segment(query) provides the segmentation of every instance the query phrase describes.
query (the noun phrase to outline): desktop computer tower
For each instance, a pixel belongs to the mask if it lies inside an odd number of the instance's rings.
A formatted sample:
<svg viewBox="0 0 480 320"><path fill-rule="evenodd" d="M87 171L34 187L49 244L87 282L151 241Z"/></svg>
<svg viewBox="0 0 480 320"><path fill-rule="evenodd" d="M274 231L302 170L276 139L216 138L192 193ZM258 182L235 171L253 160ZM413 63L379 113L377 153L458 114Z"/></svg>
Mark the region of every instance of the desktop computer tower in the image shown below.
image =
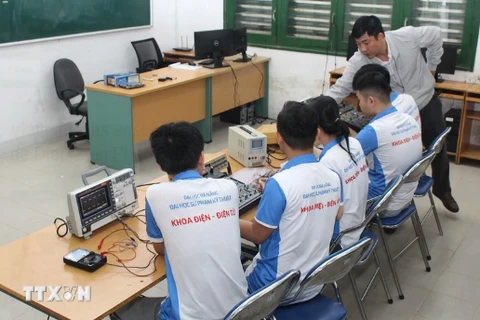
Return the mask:
<svg viewBox="0 0 480 320"><path fill-rule="evenodd" d="M457 152L457 146L460 127L461 109L451 109L445 113L444 119L447 127L451 127L451 130L447 137L446 143L447 147L447 151L455 153Z"/></svg>
<svg viewBox="0 0 480 320"><path fill-rule="evenodd" d="M253 103L249 103L224 112L220 116L220 121L238 125L242 125L247 123L253 121L255 114L255 109Z"/></svg>

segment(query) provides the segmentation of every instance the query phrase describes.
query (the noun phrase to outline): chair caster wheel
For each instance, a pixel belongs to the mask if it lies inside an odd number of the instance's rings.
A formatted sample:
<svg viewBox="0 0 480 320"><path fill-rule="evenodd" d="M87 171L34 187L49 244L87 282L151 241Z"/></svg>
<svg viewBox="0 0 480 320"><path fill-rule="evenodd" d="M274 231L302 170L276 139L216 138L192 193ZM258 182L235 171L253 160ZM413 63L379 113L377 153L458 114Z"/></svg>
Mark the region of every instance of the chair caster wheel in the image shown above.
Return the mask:
<svg viewBox="0 0 480 320"><path fill-rule="evenodd" d="M399 298L400 300L404 300L404 295L400 295Z"/></svg>
<svg viewBox="0 0 480 320"><path fill-rule="evenodd" d="M388 302L389 304L393 304L393 299L389 299Z"/></svg>
<svg viewBox="0 0 480 320"><path fill-rule="evenodd" d="M71 150L73 150L75 147L72 142L67 142L67 147Z"/></svg>
<svg viewBox="0 0 480 320"><path fill-rule="evenodd" d="M431 256L427 256L426 259L430 261L431 260Z"/></svg>
<svg viewBox="0 0 480 320"><path fill-rule="evenodd" d="M431 272L431 268L429 267L427 268L426 269L427 272Z"/></svg>

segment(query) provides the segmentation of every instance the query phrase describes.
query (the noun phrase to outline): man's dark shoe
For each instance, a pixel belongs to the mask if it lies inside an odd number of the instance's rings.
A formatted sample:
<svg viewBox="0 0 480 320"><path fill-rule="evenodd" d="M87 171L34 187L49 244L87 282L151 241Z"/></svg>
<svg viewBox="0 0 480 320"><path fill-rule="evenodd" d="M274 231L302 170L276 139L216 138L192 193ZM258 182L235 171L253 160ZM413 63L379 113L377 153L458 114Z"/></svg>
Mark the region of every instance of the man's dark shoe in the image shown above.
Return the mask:
<svg viewBox="0 0 480 320"><path fill-rule="evenodd" d="M459 211L459 207L457 203L453 197L450 192L446 192L441 196L436 195L442 202L445 208L450 211L455 213Z"/></svg>

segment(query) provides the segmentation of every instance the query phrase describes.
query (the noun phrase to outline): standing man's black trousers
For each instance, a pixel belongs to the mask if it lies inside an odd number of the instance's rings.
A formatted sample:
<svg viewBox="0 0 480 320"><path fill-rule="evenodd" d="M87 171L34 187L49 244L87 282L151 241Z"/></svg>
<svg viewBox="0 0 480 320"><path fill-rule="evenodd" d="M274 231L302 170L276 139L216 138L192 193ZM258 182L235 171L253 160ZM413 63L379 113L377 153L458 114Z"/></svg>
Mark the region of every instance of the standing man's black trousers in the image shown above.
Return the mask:
<svg viewBox="0 0 480 320"><path fill-rule="evenodd" d="M428 104L420 111L422 131L422 140L425 148L429 148L432 143L446 128L444 117L442 110L442 105L440 100L435 94ZM449 161L446 149L446 144L445 144L440 154L436 156L432 164L432 176L434 180L433 190L433 194L441 198L447 192L451 192L449 176Z"/></svg>

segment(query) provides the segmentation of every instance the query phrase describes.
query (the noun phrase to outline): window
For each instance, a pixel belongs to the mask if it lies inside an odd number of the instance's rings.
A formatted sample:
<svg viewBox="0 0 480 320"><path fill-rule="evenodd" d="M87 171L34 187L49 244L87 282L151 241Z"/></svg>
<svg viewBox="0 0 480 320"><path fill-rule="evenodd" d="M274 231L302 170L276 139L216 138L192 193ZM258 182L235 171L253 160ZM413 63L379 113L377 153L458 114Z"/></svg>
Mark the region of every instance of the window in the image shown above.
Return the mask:
<svg viewBox="0 0 480 320"><path fill-rule="evenodd" d="M471 42L472 32L468 30L464 32L469 24L468 15L466 15L467 5L468 0L414 0L412 8L411 25L416 26L434 25L441 28L443 37L444 45L449 45L457 47L460 51L457 57L457 65L465 66L467 61L471 60L471 66L473 70L473 62L475 58L476 42ZM475 28L478 33L478 22ZM474 39L478 39L478 34L477 32ZM469 68L467 63L466 69ZM479 0L477 5L480 5ZM464 33L467 35L464 38Z"/></svg>
<svg viewBox="0 0 480 320"><path fill-rule="evenodd" d="M383 28L387 31L392 29L392 16L394 0L387 0L371 1L365 0L361 1L355 0L347 0L345 8L343 31L343 35L342 39L347 42L352 28L356 20L360 17L366 15L374 15L378 17L382 22Z"/></svg>
<svg viewBox="0 0 480 320"><path fill-rule="evenodd" d="M297 51L330 54L346 55L348 36L355 21L362 15L375 15L379 17L385 30L394 30L406 25L420 26L431 25L439 26L442 30L445 45L456 45L459 49L459 54L457 58L457 69L472 70L474 65L480 20L480 15L474 13L480 11L480 0L297 0L225 0L225 27L246 27L248 31L248 45Z"/></svg>
<svg viewBox="0 0 480 320"><path fill-rule="evenodd" d="M231 5L235 6L227 13L232 16L227 18L230 23L234 24L234 27L246 27L247 29L249 42L259 44L273 44L275 35L276 33L273 27L274 23L273 8L273 0L237 0Z"/></svg>

